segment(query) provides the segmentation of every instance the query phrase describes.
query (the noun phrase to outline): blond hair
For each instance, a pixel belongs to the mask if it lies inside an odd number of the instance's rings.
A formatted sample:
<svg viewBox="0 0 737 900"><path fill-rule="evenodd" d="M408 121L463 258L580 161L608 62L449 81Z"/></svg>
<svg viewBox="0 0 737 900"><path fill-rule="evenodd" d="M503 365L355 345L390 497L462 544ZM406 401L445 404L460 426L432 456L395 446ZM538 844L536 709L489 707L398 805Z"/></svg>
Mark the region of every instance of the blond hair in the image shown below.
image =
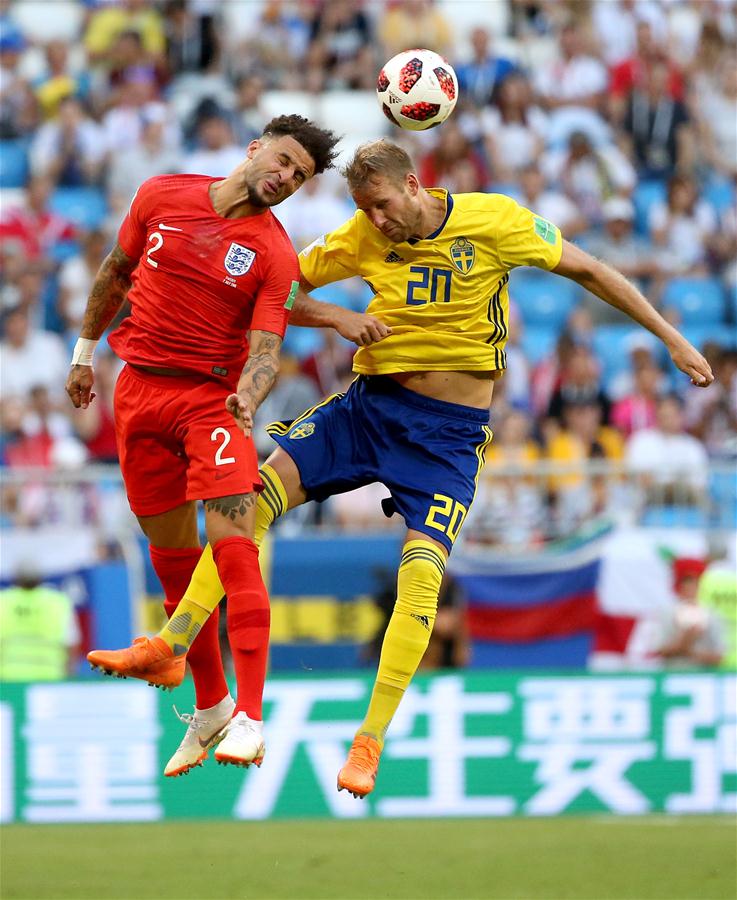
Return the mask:
<svg viewBox="0 0 737 900"><path fill-rule="evenodd" d="M410 157L401 147L386 140L382 139L360 145L349 163L343 168L342 172L348 183L349 190L352 192L362 187L375 176L385 176L396 182L403 182L407 174L415 172L415 168Z"/></svg>

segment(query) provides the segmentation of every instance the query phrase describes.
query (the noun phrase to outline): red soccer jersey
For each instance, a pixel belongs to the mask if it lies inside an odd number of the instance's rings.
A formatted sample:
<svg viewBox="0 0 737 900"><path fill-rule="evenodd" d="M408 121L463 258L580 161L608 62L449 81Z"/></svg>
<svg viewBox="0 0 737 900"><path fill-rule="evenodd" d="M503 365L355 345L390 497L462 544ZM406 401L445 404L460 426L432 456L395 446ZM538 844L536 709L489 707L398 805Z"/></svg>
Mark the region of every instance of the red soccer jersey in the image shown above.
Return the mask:
<svg viewBox="0 0 737 900"><path fill-rule="evenodd" d="M141 260L134 271L129 295L131 313L110 336L109 345L128 363L183 369L220 377L235 386L248 354L247 330L264 330L283 336L299 277L297 256L281 224L268 209L256 216L234 219L222 218L213 208L208 189L216 179L195 174L152 177L141 185L119 230L118 244L129 257Z"/></svg>

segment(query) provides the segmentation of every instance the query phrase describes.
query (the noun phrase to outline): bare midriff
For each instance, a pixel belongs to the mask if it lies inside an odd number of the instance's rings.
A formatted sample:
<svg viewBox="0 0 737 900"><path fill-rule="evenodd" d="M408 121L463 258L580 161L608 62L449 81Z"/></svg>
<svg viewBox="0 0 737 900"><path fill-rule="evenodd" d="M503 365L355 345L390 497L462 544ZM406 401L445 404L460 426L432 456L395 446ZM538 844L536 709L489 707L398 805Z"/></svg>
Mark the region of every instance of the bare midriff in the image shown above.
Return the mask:
<svg viewBox="0 0 737 900"><path fill-rule="evenodd" d="M406 388L422 395L443 401L483 409L490 408L493 390L493 382L502 372L448 371L420 371L412 372L391 373L389 376Z"/></svg>

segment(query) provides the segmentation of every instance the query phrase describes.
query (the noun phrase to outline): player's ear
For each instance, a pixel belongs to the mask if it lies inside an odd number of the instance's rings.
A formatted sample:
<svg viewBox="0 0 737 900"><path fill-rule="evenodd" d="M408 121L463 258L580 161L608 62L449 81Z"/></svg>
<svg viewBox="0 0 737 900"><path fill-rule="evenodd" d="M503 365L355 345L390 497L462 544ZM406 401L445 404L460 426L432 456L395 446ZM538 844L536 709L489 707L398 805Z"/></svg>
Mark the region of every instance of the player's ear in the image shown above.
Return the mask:
<svg viewBox="0 0 737 900"><path fill-rule="evenodd" d="M248 144L247 149L247 158L250 159L254 156L255 152L262 147L262 141L255 139Z"/></svg>
<svg viewBox="0 0 737 900"><path fill-rule="evenodd" d="M415 173L410 172L405 177L405 184L409 193L413 197L417 195L420 189L420 183Z"/></svg>

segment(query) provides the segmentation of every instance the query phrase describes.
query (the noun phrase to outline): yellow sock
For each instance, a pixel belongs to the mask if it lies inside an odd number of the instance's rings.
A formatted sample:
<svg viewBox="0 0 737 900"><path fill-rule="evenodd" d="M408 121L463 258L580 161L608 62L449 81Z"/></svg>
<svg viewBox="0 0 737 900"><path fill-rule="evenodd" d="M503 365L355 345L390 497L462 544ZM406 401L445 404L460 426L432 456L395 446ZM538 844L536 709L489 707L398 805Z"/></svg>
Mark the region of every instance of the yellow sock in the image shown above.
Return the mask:
<svg viewBox="0 0 737 900"><path fill-rule="evenodd" d="M184 595L168 622L157 635L174 650L177 655L185 653L193 643L203 624L218 605L225 592L219 577L209 543L204 549L195 569Z"/></svg>
<svg viewBox="0 0 737 900"><path fill-rule="evenodd" d="M447 558L436 545L424 540L411 540L404 545L397 580L397 601L383 640L377 676L367 714L358 733L373 736L383 748L384 735L415 672L427 648L437 610L438 596Z"/></svg>
<svg viewBox="0 0 737 900"><path fill-rule="evenodd" d="M259 494L257 503L254 541L259 548L268 529L276 519L285 513L288 508L288 501L285 489L276 471L270 466L266 464L260 468L260 474L265 487Z"/></svg>
<svg viewBox="0 0 737 900"><path fill-rule="evenodd" d="M209 617L212 611L184 597L180 602L169 620L159 633L158 637L165 641L177 656L185 654L189 649L199 633L202 627Z"/></svg>

